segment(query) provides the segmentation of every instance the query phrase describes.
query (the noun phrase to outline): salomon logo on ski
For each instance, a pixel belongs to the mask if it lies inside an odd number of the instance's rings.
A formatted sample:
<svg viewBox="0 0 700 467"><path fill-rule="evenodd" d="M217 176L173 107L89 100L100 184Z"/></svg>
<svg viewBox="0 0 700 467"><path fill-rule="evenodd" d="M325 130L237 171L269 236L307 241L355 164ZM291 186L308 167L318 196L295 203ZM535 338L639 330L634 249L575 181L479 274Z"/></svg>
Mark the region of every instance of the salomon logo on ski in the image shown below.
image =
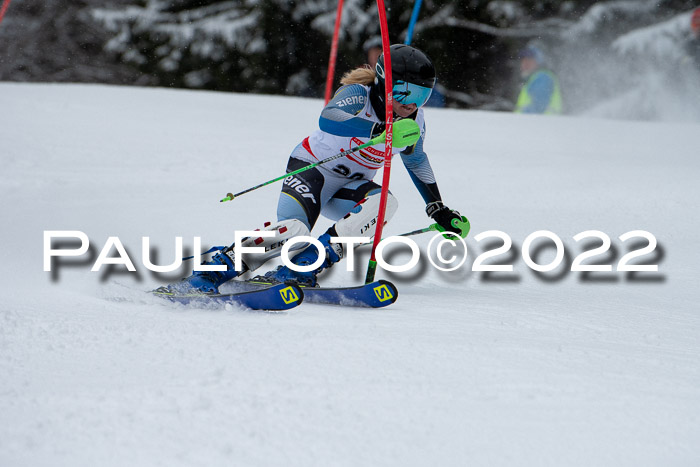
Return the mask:
<svg viewBox="0 0 700 467"><path fill-rule="evenodd" d="M299 298L294 289L292 286L286 288L279 291L281 297L285 304L290 304L299 300Z"/></svg>
<svg viewBox="0 0 700 467"><path fill-rule="evenodd" d="M377 298L380 302L384 302L390 300L394 297L389 289L386 284L381 284L373 289L375 294Z"/></svg>

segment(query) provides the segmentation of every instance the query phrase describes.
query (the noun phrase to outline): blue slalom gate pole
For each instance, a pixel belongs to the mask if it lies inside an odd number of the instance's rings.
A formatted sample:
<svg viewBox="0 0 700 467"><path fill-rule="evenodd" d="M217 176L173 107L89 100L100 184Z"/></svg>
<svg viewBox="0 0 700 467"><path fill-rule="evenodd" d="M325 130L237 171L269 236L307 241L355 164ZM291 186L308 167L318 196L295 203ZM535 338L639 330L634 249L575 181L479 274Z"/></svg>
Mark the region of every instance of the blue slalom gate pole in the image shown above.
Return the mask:
<svg viewBox="0 0 700 467"><path fill-rule="evenodd" d="M405 45L410 45L412 38L415 24L417 21L422 1L423 0L416 0L414 6L408 29L407 34L405 41Z"/></svg>

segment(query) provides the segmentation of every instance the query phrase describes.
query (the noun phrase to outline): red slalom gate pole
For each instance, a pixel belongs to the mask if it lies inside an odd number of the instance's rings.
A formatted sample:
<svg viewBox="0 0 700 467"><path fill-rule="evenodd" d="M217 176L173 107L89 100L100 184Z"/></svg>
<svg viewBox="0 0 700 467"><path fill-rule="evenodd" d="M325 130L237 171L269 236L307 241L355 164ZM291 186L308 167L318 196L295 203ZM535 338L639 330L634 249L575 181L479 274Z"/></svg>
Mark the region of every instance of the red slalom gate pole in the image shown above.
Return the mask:
<svg viewBox="0 0 700 467"><path fill-rule="evenodd" d="M324 105L328 104L333 89L333 85L337 54L338 38L342 15L343 0L339 0L336 16L334 31L329 60L325 92L325 98Z"/></svg>
<svg viewBox="0 0 700 467"><path fill-rule="evenodd" d="M380 27L384 60L385 99L386 105L385 113L386 117L386 134L382 186L378 216L375 234L365 280L366 284L373 282L375 276L377 264L376 259L376 249L381 240L382 233L385 220L385 213L388 196L392 156L393 104L393 85L391 69L390 42L385 9L384 0L377 0L377 4L380 23Z"/></svg>
<svg viewBox="0 0 700 467"><path fill-rule="evenodd" d="M1 23L8 8L10 3L10 0L4 0L2 6L1 8L0 6L0 23Z"/></svg>

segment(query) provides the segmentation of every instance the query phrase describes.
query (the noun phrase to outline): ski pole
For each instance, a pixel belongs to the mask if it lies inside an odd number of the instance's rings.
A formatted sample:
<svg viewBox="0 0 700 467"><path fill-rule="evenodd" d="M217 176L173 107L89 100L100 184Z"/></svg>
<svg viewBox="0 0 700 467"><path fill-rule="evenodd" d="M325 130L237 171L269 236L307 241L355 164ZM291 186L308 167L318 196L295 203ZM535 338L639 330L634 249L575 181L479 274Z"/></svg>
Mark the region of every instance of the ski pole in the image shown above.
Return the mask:
<svg viewBox="0 0 700 467"><path fill-rule="evenodd" d="M230 201L237 197L290 176L316 167L320 165L348 155L367 147L382 143L385 141L386 134L382 132L382 134L361 145L353 147L315 163L306 166L294 171L290 172L237 193L236 194L228 193L226 197L220 200L220 202Z"/></svg>
<svg viewBox="0 0 700 467"><path fill-rule="evenodd" d="M370 146L386 142L386 132L382 132L380 135L359 146L352 147L335 155L280 176L268 181L235 194L229 193L220 202L230 201L239 196L288 177L313 168L333 160L343 157ZM393 136L393 142L395 147L414 146L420 138L421 132L415 121L411 119L403 119L397 121L394 125Z"/></svg>
<svg viewBox="0 0 700 467"><path fill-rule="evenodd" d="M411 236L420 234L432 231L441 232L445 238L450 238L449 232L446 236L445 233L448 232L436 222L428 227L397 235L400 236ZM453 227L460 229L462 238L466 238L470 230L470 224L466 216L462 216L461 220L455 219L452 222Z"/></svg>
<svg viewBox="0 0 700 467"><path fill-rule="evenodd" d="M417 235L433 231L443 233L443 236L449 240L452 234L457 235L457 234L446 230L438 224L435 223L430 226L401 234L395 235L404 237ZM460 229L461 233L461 238L466 238L470 230L470 224L466 216L462 216L461 220L454 219L451 224L456 228ZM368 245L372 245L369 242L358 246L358 248Z"/></svg>

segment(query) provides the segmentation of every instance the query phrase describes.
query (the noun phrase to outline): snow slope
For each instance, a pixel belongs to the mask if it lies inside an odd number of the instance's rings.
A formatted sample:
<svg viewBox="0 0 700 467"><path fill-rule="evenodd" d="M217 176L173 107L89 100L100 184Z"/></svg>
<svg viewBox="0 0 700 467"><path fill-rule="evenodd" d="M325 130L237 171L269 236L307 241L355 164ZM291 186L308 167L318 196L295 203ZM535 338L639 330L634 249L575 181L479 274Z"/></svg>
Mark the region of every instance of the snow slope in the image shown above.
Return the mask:
<svg viewBox="0 0 700 467"><path fill-rule="evenodd" d="M85 465L497 465L580 466L698 465L700 461L700 363L698 174L697 125L648 123L428 109L428 150L445 201L471 218L469 261L454 273L438 273L423 260L418 272L377 275L394 281L400 288L399 302L381 311L305 305L283 314L255 313L235 308L201 309L167 305L144 293L160 280L141 265L141 237L150 236L163 264L174 259L174 236L182 236L189 249L196 234L208 245L230 243L234 230L256 228L274 216L279 186L267 187L225 205L217 202L226 192L251 186L283 172L289 151L315 127L321 105L318 100L263 96L78 85L0 84L0 186L2 221L0 327L0 466ZM534 274L519 254L526 236L539 229L554 232L565 242L568 262L585 249L571 237L592 228L611 236L615 252L599 259L614 266L631 247L617 236L640 228L654 234L660 246L640 262L660 264L658 273L593 273L587 278L561 267L550 273ZM44 230L81 230L91 239L91 259L63 260L54 274L42 271ZM428 225L421 201L399 161L392 171L392 190L402 203L385 234L396 234ZM512 273L485 274L470 271L475 258L492 239L476 242L474 236L496 228L513 238ZM119 236L139 271L89 271L108 236ZM367 255L364 249L355 274L336 266L324 280L329 284L360 283ZM555 256L547 247L536 258L544 265ZM431 236L414 237L424 251ZM406 261L407 253L401 249L392 261Z"/></svg>

